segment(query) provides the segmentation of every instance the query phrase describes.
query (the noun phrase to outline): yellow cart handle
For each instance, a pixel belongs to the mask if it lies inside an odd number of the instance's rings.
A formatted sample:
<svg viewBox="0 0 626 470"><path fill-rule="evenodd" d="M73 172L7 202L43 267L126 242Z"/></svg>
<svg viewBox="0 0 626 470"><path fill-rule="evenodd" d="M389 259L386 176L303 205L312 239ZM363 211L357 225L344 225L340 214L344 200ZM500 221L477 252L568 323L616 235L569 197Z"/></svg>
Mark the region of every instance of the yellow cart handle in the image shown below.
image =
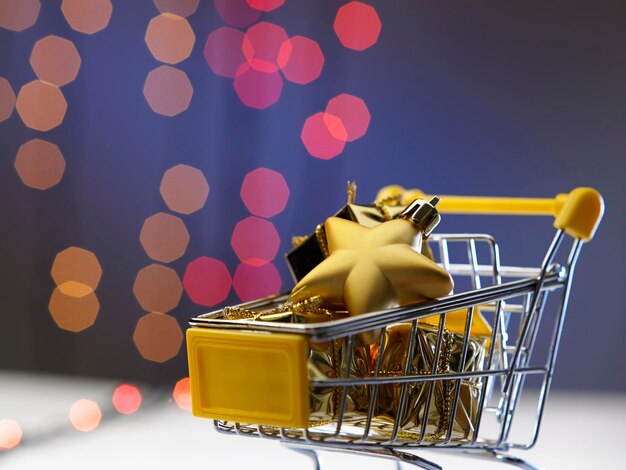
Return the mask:
<svg viewBox="0 0 626 470"><path fill-rule="evenodd" d="M516 198L494 197L450 196L440 196L440 201L437 207L440 213L467 214L512 215L550 215L555 217L554 226L571 236L586 242L592 239L604 213L604 201L599 192L592 188L579 187L566 194L559 194L554 198ZM432 195L427 195L417 189L405 189L400 186L393 185L384 187L378 192L377 199L383 199L400 196L403 201L407 203L418 198L429 199Z"/></svg>

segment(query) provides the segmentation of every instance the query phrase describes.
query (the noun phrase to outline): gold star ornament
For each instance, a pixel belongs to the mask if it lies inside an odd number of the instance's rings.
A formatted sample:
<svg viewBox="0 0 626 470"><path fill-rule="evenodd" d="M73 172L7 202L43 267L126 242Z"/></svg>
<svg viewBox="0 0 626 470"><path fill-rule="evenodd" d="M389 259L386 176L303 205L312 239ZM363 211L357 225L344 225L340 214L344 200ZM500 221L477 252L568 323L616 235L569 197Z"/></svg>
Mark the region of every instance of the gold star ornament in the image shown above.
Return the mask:
<svg viewBox="0 0 626 470"><path fill-rule="evenodd" d="M434 207L439 199L435 198L429 203L419 200L412 202L398 219L391 220L369 228L354 222L334 217L328 218L325 224L329 256L299 281L292 291L291 301L298 302L320 295L328 305L344 305L351 316L430 300L449 294L453 288L453 281L449 273L419 252L420 247L414 248L415 244L421 245L422 236L428 236L441 218ZM365 342L370 343L376 340L376 334L360 335Z"/></svg>

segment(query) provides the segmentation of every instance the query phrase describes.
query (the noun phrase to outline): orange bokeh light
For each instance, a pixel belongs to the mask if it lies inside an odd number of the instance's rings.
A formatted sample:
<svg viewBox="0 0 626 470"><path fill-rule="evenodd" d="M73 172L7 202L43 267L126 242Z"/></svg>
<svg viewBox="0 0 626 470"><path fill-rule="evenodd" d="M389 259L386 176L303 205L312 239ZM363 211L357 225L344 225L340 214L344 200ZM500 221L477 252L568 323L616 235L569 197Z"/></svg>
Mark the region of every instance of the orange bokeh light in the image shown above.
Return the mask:
<svg viewBox="0 0 626 470"><path fill-rule="evenodd" d="M321 112L313 115L306 119L301 135L301 138L309 154L314 157L326 160L338 156L343 150L345 146L347 138L347 132L341 120L337 117L328 113Z"/></svg>
<svg viewBox="0 0 626 470"><path fill-rule="evenodd" d="M182 344L183 337L181 329L176 319L168 315L156 313L148 313L139 320L134 331L133 340L139 352L144 359L160 363L167 361L177 355Z"/></svg>
<svg viewBox="0 0 626 470"><path fill-rule="evenodd" d="M87 34L92 34L105 28L109 23L113 8L110 0L63 0L61 8L64 15L68 23L72 29Z"/></svg>
<svg viewBox="0 0 626 470"><path fill-rule="evenodd" d="M189 379L190 378L186 377L179 380L175 385L172 395L175 402L180 409L187 411L191 411L191 401L190 384Z"/></svg>
<svg viewBox="0 0 626 470"><path fill-rule="evenodd" d="M95 290L99 283L102 275L102 269L98 260L94 253L88 250L74 246L66 249L57 254L54 260L51 272L52 277L61 292L66 295L71 295L79 290L71 283L77 283L90 289L90 291Z"/></svg>
<svg viewBox="0 0 626 470"><path fill-rule="evenodd" d="M81 63L81 59L77 50L73 43L66 39L54 35L50 35L37 41L33 48L30 59L30 63L38 78L44 81L60 86L64 85L74 80L78 73Z"/></svg>
<svg viewBox="0 0 626 470"><path fill-rule="evenodd" d="M213 72L218 75L230 78L235 77L240 66L246 59L243 53L242 48L243 42L245 35L242 31L229 27L221 27L210 33L207 39L204 50L204 56L206 61Z"/></svg>
<svg viewBox="0 0 626 470"><path fill-rule="evenodd" d="M187 248L190 239L189 234L183 221L178 217L161 212L146 219L143 225L140 235L140 241L149 257L154 260L168 263L183 256Z"/></svg>
<svg viewBox="0 0 626 470"><path fill-rule="evenodd" d="M0 3L0 27L17 32L25 30L35 24L41 7L39 0L2 0Z"/></svg>
<svg viewBox="0 0 626 470"><path fill-rule="evenodd" d="M147 45L150 51L156 60L170 64L175 64L189 57L193 48L195 41L195 36L193 31L187 20L180 16L169 13L164 13L152 19L149 24L146 32L145 39Z"/></svg>
<svg viewBox="0 0 626 470"><path fill-rule="evenodd" d="M160 192L166 204L170 210L187 215L192 213L203 207L207 199L209 191L209 186L203 174L199 169L183 164L179 164L167 170L164 174L160 187Z"/></svg>
<svg viewBox="0 0 626 470"><path fill-rule="evenodd" d="M49 303L49 310L53 319L59 328L73 332L79 332L93 325L99 313L100 305L94 291L80 297L64 294L57 286L54 290Z"/></svg>
<svg viewBox="0 0 626 470"><path fill-rule="evenodd" d="M154 112L163 115L171 117L180 114L188 108L193 94L193 88L185 72L176 68L164 65L152 70L147 77L144 86L143 93L149 105Z"/></svg>
<svg viewBox="0 0 626 470"><path fill-rule="evenodd" d="M200 0L153 0L153 2L160 13L171 13L182 17L186 17L191 15L196 12L199 5Z"/></svg>
<svg viewBox="0 0 626 470"><path fill-rule="evenodd" d="M14 165L19 177L26 186L41 190L46 190L56 185L61 181L66 165L65 161L61 152L55 144L39 139L34 139L21 145L18 151Z"/></svg>
<svg viewBox="0 0 626 470"><path fill-rule="evenodd" d="M179 303L182 292L182 285L176 271L168 267L158 264L152 264L139 271L134 284L133 291L139 303L143 309L149 312L153 312L164 313L176 307Z"/></svg>
<svg viewBox="0 0 626 470"><path fill-rule="evenodd" d="M114 407L119 413L127 415L135 413L140 408L142 401L142 396L138 387L128 384L122 384L115 389L112 396L112 403Z"/></svg>
<svg viewBox="0 0 626 470"><path fill-rule="evenodd" d="M371 6L357 1L353 1L339 8L334 24L334 28L335 32L343 46L347 48L359 51L365 50L375 44L379 37L381 29L381 23L376 10Z"/></svg>
<svg viewBox="0 0 626 470"><path fill-rule="evenodd" d="M291 52L291 44L285 31L281 26L266 22L260 22L250 27L247 31L244 38L242 46L242 50L247 61L257 70L268 73L275 72L278 68L278 59L282 49L282 55L289 55Z"/></svg>
<svg viewBox="0 0 626 470"><path fill-rule="evenodd" d="M67 107L67 103L59 87L50 83L44 82L39 80L35 80L21 87L17 98L16 107L18 113L26 126L36 130L47 131L60 125L64 118Z"/></svg>
<svg viewBox="0 0 626 470"><path fill-rule="evenodd" d="M295 36L284 42L280 49L277 62L286 79L294 83L303 84L307 84L318 78L321 73L325 60L322 52L317 42L308 38L301 36Z"/></svg>
<svg viewBox="0 0 626 470"><path fill-rule="evenodd" d="M83 432L90 432L98 427L102 418L102 413L97 403L91 400L85 399L80 399L71 406L69 414L69 419L72 426L77 430Z"/></svg>
<svg viewBox="0 0 626 470"><path fill-rule="evenodd" d="M0 419L0 450L9 450L14 448L18 446L21 441L23 434L21 428L17 422L13 420L7 419Z"/></svg>
<svg viewBox="0 0 626 470"><path fill-rule="evenodd" d="M285 0L247 0L247 2L251 7L260 11L267 12L271 11L281 6L285 3Z"/></svg>
<svg viewBox="0 0 626 470"><path fill-rule="evenodd" d="M362 99L355 96L343 93L330 100L326 109L327 115L337 116L341 121L345 129L346 137L347 142L351 142L365 135L369 126L371 118L369 111L366 104ZM342 129L331 125L327 126L335 138L341 139L344 134Z"/></svg>
<svg viewBox="0 0 626 470"><path fill-rule="evenodd" d="M16 98L12 88L9 82L4 78L0 76L0 122L4 121L10 117L13 111L15 104Z"/></svg>

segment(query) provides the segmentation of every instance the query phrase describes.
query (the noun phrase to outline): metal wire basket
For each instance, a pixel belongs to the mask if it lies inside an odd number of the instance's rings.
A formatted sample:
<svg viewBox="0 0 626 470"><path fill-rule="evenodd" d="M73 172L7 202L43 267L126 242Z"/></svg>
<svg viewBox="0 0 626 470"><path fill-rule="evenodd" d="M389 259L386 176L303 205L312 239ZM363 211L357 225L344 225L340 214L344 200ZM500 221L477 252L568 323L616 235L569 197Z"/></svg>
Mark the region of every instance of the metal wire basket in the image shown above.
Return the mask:
<svg viewBox="0 0 626 470"><path fill-rule="evenodd" d="M435 234L429 240L440 264L453 275L458 293L430 302L331 321L301 324L224 319L222 310L193 317L187 334L193 411L196 416L213 418L218 432L279 440L316 459L315 449L355 452L390 458L426 469L441 469L439 465L413 453L421 449L457 451L496 459L525 468L534 468L530 463L506 453L511 449L529 449L536 443L557 357L575 265L584 242L591 239L604 212L600 194L584 187L553 199L516 200L442 197L440 212L555 214L557 231L539 268L501 266L498 243L491 236L482 234ZM512 422L526 381L532 378L539 386L537 409L528 440L521 441L511 437ZM335 352L333 373L312 374L311 361L321 345ZM283 304L287 298L286 294L243 304L238 307L261 314ZM315 396L330 396L326 419L315 419L312 405ZM364 349L359 343L359 333L377 332L378 342ZM488 335L478 338L473 328L479 316L491 325ZM392 374L387 368L388 354L404 355ZM564 241L566 233L573 236L568 253ZM393 403L393 410L384 412L384 403ZM548 344L548 348L535 348L537 343ZM358 362L365 365L355 373ZM394 344L400 330L402 338Z"/></svg>

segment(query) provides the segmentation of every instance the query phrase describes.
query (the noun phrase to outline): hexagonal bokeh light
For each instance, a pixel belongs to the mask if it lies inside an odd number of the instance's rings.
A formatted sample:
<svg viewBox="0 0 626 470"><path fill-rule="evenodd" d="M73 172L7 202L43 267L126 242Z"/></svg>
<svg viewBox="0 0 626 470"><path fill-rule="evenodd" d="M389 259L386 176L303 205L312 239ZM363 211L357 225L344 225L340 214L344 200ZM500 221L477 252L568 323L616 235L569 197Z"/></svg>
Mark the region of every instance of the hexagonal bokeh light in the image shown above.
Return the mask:
<svg viewBox="0 0 626 470"><path fill-rule="evenodd" d="M176 272L171 268L158 264L152 264L139 271L133 287L133 291L137 300L143 309L149 312L153 312L164 313L170 311L178 305L182 292L182 285Z"/></svg>
<svg viewBox="0 0 626 470"><path fill-rule="evenodd" d="M242 48L243 42L245 35L242 31L229 27L221 27L210 33L207 39L204 50L204 56L206 61L213 72L218 75L230 78L234 78L241 64L246 61Z"/></svg>
<svg viewBox="0 0 626 470"><path fill-rule="evenodd" d="M240 261L255 266L260 266L273 260L276 256L280 243L280 239L275 227L270 221L252 216L237 223L233 232L231 239L231 244Z"/></svg>
<svg viewBox="0 0 626 470"><path fill-rule="evenodd" d="M342 122L345 128L347 135L347 141L351 142L365 135L369 126L371 118L369 111L366 104L362 99L355 96L343 93L330 100L325 111L329 114L338 117ZM339 138L343 135L342 131L331 124L329 128L334 137ZM332 132L339 132L337 134Z"/></svg>
<svg viewBox="0 0 626 470"><path fill-rule="evenodd" d="M33 48L30 59L30 63L38 78L41 80L60 86L65 85L75 79L79 71L81 60L80 56L73 43L66 39L53 35L49 35L37 41Z"/></svg>
<svg viewBox="0 0 626 470"><path fill-rule="evenodd" d="M17 422L13 420L9 419L0 419L0 450L9 450L14 448L18 446L21 441L23 434L21 428Z"/></svg>
<svg viewBox="0 0 626 470"><path fill-rule="evenodd" d="M99 283L102 275L102 269L98 260L94 253L85 249L73 246L66 249L58 253L54 260L51 271L52 278L63 294L81 297L95 290ZM83 286L87 289L77 295L75 283Z"/></svg>
<svg viewBox="0 0 626 470"><path fill-rule="evenodd" d="M319 112L310 117L306 120L301 134L301 138L307 150L311 156L325 160L333 158L339 155L343 150L345 146L347 138L347 132L343 123L338 117L324 112Z"/></svg>
<svg viewBox="0 0 626 470"><path fill-rule="evenodd" d="M25 125L30 128L41 131L47 131L60 125L64 118L67 107L67 103L59 87L50 83L44 82L39 80L35 80L23 86L20 90L17 98L16 107L17 111Z"/></svg>
<svg viewBox="0 0 626 470"><path fill-rule="evenodd" d="M160 192L166 204L170 210L187 215L192 213L203 207L207 199L209 191L209 186L201 170L184 164L179 164L169 169L165 172L160 185Z"/></svg>
<svg viewBox="0 0 626 470"><path fill-rule="evenodd" d="M175 385L172 395L175 402L180 409L187 411L191 411L191 401L190 384L189 379L190 378L186 377L179 380Z"/></svg>
<svg viewBox="0 0 626 470"><path fill-rule="evenodd" d="M250 27L247 31L244 38L242 49L246 60L252 65L254 69L265 72L275 72L278 68L278 58L282 47L284 56L291 54L291 44L285 31L281 26L266 22L260 22Z"/></svg>
<svg viewBox="0 0 626 470"><path fill-rule="evenodd" d="M182 344L183 336L182 331L176 319L168 315L157 313L148 313L139 320L134 331L133 340L137 349L144 359L160 363L164 362L176 356L178 353Z"/></svg>
<svg viewBox="0 0 626 470"><path fill-rule="evenodd" d="M142 227L140 234L140 241L144 249L150 258L157 261L168 263L181 257L186 252L190 237L184 222L178 217L166 213L160 212L146 219Z"/></svg>
<svg viewBox="0 0 626 470"><path fill-rule="evenodd" d="M281 276L273 263L267 263L260 266L255 266L245 263L240 263L237 268L233 280L233 287L239 298L243 302L265 297L279 293L282 283Z"/></svg>
<svg viewBox="0 0 626 470"><path fill-rule="evenodd" d="M321 73L325 60L322 52L317 42L311 39L301 36L295 36L284 42L280 49L277 62L286 79L293 83L302 84L307 84L318 78Z"/></svg>
<svg viewBox="0 0 626 470"><path fill-rule="evenodd" d="M282 174L276 171L266 168L261 167L249 172L245 177L241 188L240 195L246 207L252 214L268 218L276 215L284 210L290 194L289 188Z"/></svg>
<svg viewBox="0 0 626 470"><path fill-rule="evenodd" d="M219 260L205 256L196 259L190 262L187 267L183 279L183 284L186 292L190 299L196 304L210 307L218 304L224 301L229 294L232 283L231 276L225 264Z"/></svg>
<svg viewBox="0 0 626 470"><path fill-rule="evenodd" d="M347 48L359 51L365 50L376 43L380 34L381 28L381 23L378 15L376 11L372 6L357 1L353 1L340 7L336 16L334 24L334 28L335 32L343 46Z"/></svg>
<svg viewBox="0 0 626 470"><path fill-rule="evenodd" d="M280 97L283 86L282 78L278 72L268 72L259 70L245 63L238 68L234 82L234 87L237 94L243 104L249 107L260 110L265 109L277 102Z"/></svg>
<svg viewBox="0 0 626 470"><path fill-rule="evenodd" d="M199 5L200 0L153 0L153 2L160 13L171 13L183 17L187 17L195 13Z"/></svg>
<svg viewBox="0 0 626 470"><path fill-rule="evenodd" d="M63 0L61 8L64 16L72 29L87 34L93 34L105 28L108 24L110 20L113 8L110 0Z"/></svg>
<svg viewBox="0 0 626 470"><path fill-rule="evenodd" d="M92 400L84 399L80 399L71 406L69 414L69 419L72 426L77 430L83 432L90 432L98 427L102 418L102 413L98 404Z"/></svg>
<svg viewBox="0 0 626 470"><path fill-rule="evenodd" d="M39 0L2 0L0 3L0 27L17 32L22 31L34 25L38 17L40 11L41 5Z"/></svg>
<svg viewBox="0 0 626 470"><path fill-rule="evenodd" d="M271 11L281 6L285 3L285 0L247 0L247 2L251 7L256 9L260 11L267 12Z"/></svg>
<svg viewBox="0 0 626 470"><path fill-rule="evenodd" d="M237 27L244 28L255 22L259 19L261 13L260 10L250 7L246 0L214 0L215 7L219 15L225 23Z"/></svg>
<svg viewBox="0 0 626 470"><path fill-rule="evenodd" d="M15 105L16 99L15 95L11 86L9 82L4 78L0 76L0 122L4 121L10 117L13 111Z"/></svg>
<svg viewBox="0 0 626 470"><path fill-rule="evenodd" d="M156 60L170 64L175 64L184 60L189 57L193 48L195 41L195 35L187 20L183 17L169 13L164 13L151 20L146 31L145 40L150 51Z"/></svg>
<svg viewBox="0 0 626 470"><path fill-rule="evenodd" d="M164 65L156 68L149 73L144 84L143 93L146 100L151 108L155 113L171 117L180 114L188 108L193 94L193 88L185 72L176 68Z"/></svg>
<svg viewBox="0 0 626 470"><path fill-rule="evenodd" d="M54 186L60 182L65 171L66 163L60 150L57 145L40 139L33 139L20 146L15 161L14 165L19 177L26 186L40 190L45 190Z"/></svg>
<svg viewBox="0 0 626 470"><path fill-rule="evenodd" d="M52 317L59 328L73 332L79 332L93 325L97 318L100 307L97 297L93 291L85 295L79 296L70 295L63 293L58 286L54 290L49 305L49 310Z"/></svg>
<svg viewBox="0 0 626 470"><path fill-rule="evenodd" d="M112 403L114 407L119 413L127 415L135 413L140 408L142 401L142 396L140 390L136 386L128 384L122 384L115 389L112 396Z"/></svg>

